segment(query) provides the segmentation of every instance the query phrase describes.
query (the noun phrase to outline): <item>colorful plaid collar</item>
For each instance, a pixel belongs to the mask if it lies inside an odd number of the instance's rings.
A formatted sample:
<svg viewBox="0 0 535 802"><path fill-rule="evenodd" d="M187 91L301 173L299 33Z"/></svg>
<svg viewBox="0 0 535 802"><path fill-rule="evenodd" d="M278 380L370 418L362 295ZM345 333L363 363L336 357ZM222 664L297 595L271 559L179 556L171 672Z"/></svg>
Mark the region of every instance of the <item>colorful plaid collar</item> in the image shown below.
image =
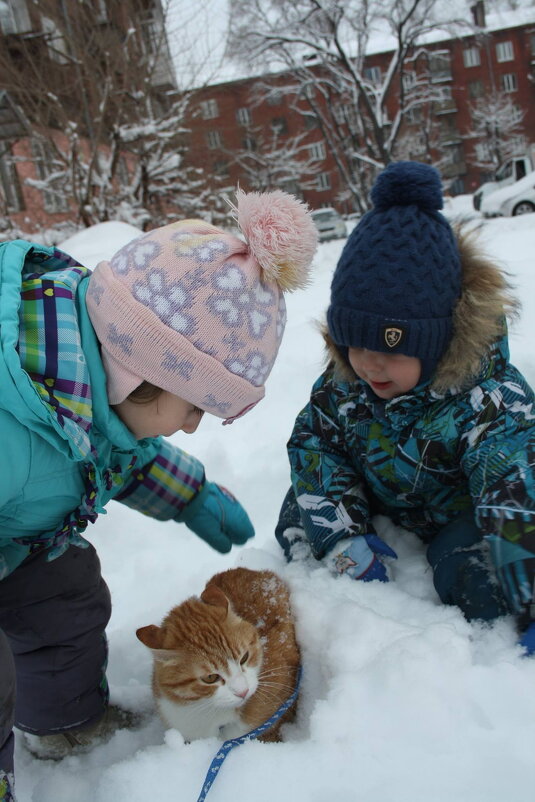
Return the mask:
<svg viewBox="0 0 535 802"><path fill-rule="evenodd" d="M92 423L92 404L89 371L82 347L76 299L79 283L92 272L88 269L78 265L72 258L56 249L51 257L39 251L31 254L24 267L22 277L18 351L22 367L28 374L39 396L68 437L74 455L79 459L87 459L92 452L89 434Z"/></svg>

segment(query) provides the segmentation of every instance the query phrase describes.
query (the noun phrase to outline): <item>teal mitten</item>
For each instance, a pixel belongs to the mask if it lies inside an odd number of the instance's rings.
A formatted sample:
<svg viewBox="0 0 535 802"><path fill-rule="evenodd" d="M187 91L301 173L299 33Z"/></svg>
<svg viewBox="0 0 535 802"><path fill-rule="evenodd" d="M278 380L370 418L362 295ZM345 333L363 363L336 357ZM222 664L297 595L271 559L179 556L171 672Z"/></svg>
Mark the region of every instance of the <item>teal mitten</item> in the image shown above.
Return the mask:
<svg viewBox="0 0 535 802"><path fill-rule="evenodd" d="M228 490L212 482L207 482L198 494L182 511L175 519L180 522L184 522L191 530L216 550L222 553L229 552L233 544L242 545L255 534L252 524L244 508Z"/></svg>

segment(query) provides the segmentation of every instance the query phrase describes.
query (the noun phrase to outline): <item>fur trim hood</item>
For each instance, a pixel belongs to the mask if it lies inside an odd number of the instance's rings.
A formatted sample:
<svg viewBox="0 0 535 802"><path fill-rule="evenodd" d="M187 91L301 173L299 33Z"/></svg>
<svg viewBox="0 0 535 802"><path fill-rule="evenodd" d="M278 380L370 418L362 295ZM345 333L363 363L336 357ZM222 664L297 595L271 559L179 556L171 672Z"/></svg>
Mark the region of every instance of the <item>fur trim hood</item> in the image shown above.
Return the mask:
<svg viewBox="0 0 535 802"><path fill-rule="evenodd" d="M483 360L497 339L504 335L504 319L514 319L518 313L520 304L516 298L503 270L482 251L477 239L477 230L467 228L467 224L459 224L454 227L460 253L462 270L462 291L454 312L452 339L431 380L430 387L434 392L443 393L452 387L465 388L479 375ZM327 324L323 322L321 329L326 345L329 360L334 363L337 377L343 381L354 381L355 375L346 359L333 341L328 331Z"/></svg>

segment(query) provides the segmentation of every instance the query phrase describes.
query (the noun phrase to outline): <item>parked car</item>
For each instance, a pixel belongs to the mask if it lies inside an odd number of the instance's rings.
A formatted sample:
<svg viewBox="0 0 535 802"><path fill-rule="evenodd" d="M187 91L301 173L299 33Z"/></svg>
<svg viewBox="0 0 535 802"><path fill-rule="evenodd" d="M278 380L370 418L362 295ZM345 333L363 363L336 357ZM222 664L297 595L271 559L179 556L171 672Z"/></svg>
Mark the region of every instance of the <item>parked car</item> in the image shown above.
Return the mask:
<svg viewBox="0 0 535 802"><path fill-rule="evenodd" d="M317 229L320 241L347 237L347 232L346 223L336 209L329 207L318 209L311 212L312 218Z"/></svg>
<svg viewBox="0 0 535 802"><path fill-rule="evenodd" d="M485 217L508 216L516 216L522 214L531 213L535 212L535 170L522 179L511 185L498 190L483 198L481 206L481 211Z"/></svg>
<svg viewBox="0 0 535 802"><path fill-rule="evenodd" d="M529 173L535 170L535 143L530 145L524 154L513 157L504 162L495 172L493 179L484 184L472 194L473 205L476 210L481 210L481 206L483 199L492 193L505 187L509 186L522 179Z"/></svg>

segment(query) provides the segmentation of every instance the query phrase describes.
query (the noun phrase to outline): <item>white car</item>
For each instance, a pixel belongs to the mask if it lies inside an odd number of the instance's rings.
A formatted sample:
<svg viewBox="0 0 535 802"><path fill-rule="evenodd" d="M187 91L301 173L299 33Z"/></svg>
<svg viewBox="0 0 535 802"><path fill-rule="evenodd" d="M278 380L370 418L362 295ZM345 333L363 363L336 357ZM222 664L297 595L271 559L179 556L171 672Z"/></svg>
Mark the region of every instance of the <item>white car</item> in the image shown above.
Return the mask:
<svg viewBox="0 0 535 802"><path fill-rule="evenodd" d="M311 211L312 219L318 231L320 241L347 237L347 232L346 223L336 209L328 207Z"/></svg>
<svg viewBox="0 0 535 802"><path fill-rule="evenodd" d="M494 191L483 197L481 205L481 211L485 217L508 216L516 216L522 214L531 213L535 212L535 170L520 180L502 189Z"/></svg>

